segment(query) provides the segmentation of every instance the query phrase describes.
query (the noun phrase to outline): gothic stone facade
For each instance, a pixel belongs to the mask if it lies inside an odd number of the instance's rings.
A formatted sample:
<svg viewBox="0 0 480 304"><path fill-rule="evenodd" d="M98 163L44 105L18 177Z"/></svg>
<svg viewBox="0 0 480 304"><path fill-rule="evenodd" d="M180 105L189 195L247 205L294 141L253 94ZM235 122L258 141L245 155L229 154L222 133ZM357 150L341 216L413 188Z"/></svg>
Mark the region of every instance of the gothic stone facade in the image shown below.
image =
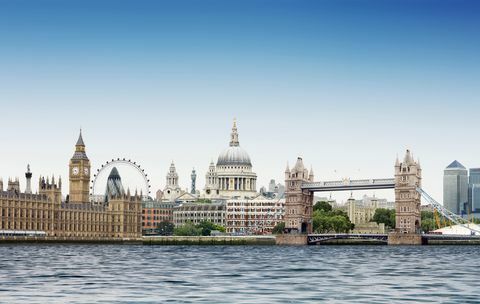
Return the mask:
<svg viewBox="0 0 480 304"><path fill-rule="evenodd" d="M54 177L50 180L40 176L38 194L20 193L19 182L10 182L6 191L0 190L0 230L21 230L44 231L47 237L55 237L69 239L120 239L141 237L141 215L142 211L141 196L126 194L110 197L108 203L99 205L91 203L89 197L90 163L85 153L85 147L81 134L76 145L75 154L70 161L70 192L66 200L62 201L61 189L62 185L61 178L56 183Z"/></svg>
<svg viewBox="0 0 480 304"><path fill-rule="evenodd" d="M417 187L421 187L422 171L419 162L415 162L409 150L407 150L403 162L401 163L397 160L395 166L395 198L396 220L396 232L401 233L419 233L421 226L421 212L420 208L421 202L421 195L416 189Z"/></svg>
<svg viewBox="0 0 480 304"><path fill-rule="evenodd" d="M308 170L304 167L302 158L298 158L294 168L290 171L288 164L285 173L285 182L286 188L285 195L286 199L285 208L285 230L289 233L312 233L312 214L314 194L307 190L302 190L301 186L303 182L313 181L314 177L312 169L309 174Z"/></svg>

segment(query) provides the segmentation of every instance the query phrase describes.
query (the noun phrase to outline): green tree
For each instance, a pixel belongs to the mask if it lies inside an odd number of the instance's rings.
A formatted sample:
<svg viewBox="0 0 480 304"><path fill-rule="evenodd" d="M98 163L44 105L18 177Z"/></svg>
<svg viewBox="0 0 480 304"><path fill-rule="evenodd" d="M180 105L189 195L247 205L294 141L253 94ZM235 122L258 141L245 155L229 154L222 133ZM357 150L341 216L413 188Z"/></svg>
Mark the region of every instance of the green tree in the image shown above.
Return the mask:
<svg viewBox="0 0 480 304"><path fill-rule="evenodd" d="M313 211L322 210L326 212L328 212L332 211L332 207L328 202L324 201L317 201L313 207Z"/></svg>
<svg viewBox="0 0 480 304"><path fill-rule="evenodd" d="M166 221L163 221L159 223L157 227L158 230L160 235L167 236L173 235L174 231L174 224L170 222Z"/></svg>
<svg viewBox="0 0 480 304"><path fill-rule="evenodd" d="M184 224L184 225L177 227L174 228L174 235L179 236L200 236L202 233L202 229L197 227L190 221L189 221Z"/></svg>
<svg viewBox="0 0 480 304"><path fill-rule="evenodd" d="M428 219L432 219L433 221L434 217L434 216L433 212L429 211L421 211L421 219L422 221Z"/></svg>
<svg viewBox="0 0 480 304"><path fill-rule="evenodd" d="M225 228L222 226L214 224L213 222L204 220L204 221L201 222L195 227L201 230L201 235L204 236L209 236L211 235L211 231L216 230L221 232L225 232Z"/></svg>
<svg viewBox="0 0 480 304"><path fill-rule="evenodd" d="M423 232L427 233L430 231L435 230L436 226L435 222L433 218L424 218L426 219L422 219L421 224L421 228Z"/></svg>
<svg viewBox="0 0 480 304"><path fill-rule="evenodd" d="M378 223L383 223L387 226L391 228L395 228L395 210L390 209L378 208L375 212L374 217L373 215L372 221Z"/></svg>
<svg viewBox="0 0 480 304"><path fill-rule="evenodd" d="M283 222L278 223L274 228L273 227L272 234L282 234L285 228L285 223Z"/></svg>
<svg viewBox="0 0 480 304"><path fill-rule="evenodd" d="M316 233L346 233L354 228L354 224L350 222L350 221L346 213L340 210L323 211L325 209L317 209L313 214L313 231Z"/></svg>

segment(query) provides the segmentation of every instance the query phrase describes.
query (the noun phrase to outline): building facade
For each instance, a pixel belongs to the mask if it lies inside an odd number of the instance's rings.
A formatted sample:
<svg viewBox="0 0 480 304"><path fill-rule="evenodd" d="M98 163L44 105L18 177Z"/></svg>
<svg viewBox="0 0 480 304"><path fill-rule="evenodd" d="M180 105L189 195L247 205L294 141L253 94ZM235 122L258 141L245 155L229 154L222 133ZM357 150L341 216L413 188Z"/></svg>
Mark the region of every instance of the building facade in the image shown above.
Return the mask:
<svg viewBox="0 0 480 304"><path fill-rule="evenodd" d="M468 171L462 164L455 160L444 170L443 185L443 206L452 212L460 214L464 208L464 204L468 203Z"/></svg>
<svg viewBox="0 0 480 304"><path fill-rule="evenodd" d="M298 157L295 166L290 170L288 164L285 173L285 195L286 199L285 210L285 230L289 233L311 233L313 229L312 223L313 205L314 193L307 190L302 190L301 186L303 182L314 182L314 177L313 170L309 172L304 166L302 158Z"/></svg>
<svg viewBox="0 0 480 304"><path fill-rule="evenodd" d="M42 231L48 237L52 237L75 240L113 239L141 238L141 197L137 195L132 195L128 192L108 196L108 202L101 204L93 204L89 199L90 163L85 151L85 146L81 133L75 147L74 156L70 159L69 172L70 192L67 196L66 200L62 200L62 179L39 177L38 194L21 193L18 180L9 182L7 190L0 189L0 230L19 230ZM26 178L32 178L30 174ZM31 173L29 169L26 173Z"/></svg>
<svg viewBox="0 0 480 304"><path fill-rule="evenodd" d="M352 195L347 201L345 205L334 208L339 209L347 213L350 221L355 225L352 233L385 233L385 225L372 222L374 216L376 211L379 207L379 199L378 201L374 195L372 198L366 196L361 200L355 200Z"/></svg>
<svg viewBox="0 0 480 304"><path fill-rule="evenodd" d="M178 206L174 209L173 214L173 220L176 227L181 226L188 222L192 222L194 224L198 224L203 221L209 221L215 224L225 227L225 215L226 207L225 203L189 203Z"/></svg>
<svg viewBox="0 0 480 304"><path fill-rule="evenodd" d="M395 200L396 222L396 232L404 234L419 234L421 227L421 213L420 209L421 203L421 196L417 190L417 187L421 188L422 170L419 162L415 162L411 153L408 149L407 149L403 162L400 163L397 157L395 168Z"/></svg>
<svg viewBox="0 0 480 304"><path fill-rule="evenodd" d="M234 234L271 234L274 227L279 223L284 221L285 207L285 198L274 199L260 195L253 199L231 199L226 201L226 232Z"/></svg>
<svg viewBox="0 0 480 304"><path fill-rule="evenodd" d="M173 215L174 208L176 204L172 202L165 202L150 200L152 201L142 201L142 233L145 234L153 233L153 232L158 226L162 222L174 222Z"/></svg>
<svg viewBox="0 0 480 304"><path fill-rule="evenodd" d="M470 210L474 213L480 213L480 168L471 168L469 171L469 204L471 209Z"/></svg>

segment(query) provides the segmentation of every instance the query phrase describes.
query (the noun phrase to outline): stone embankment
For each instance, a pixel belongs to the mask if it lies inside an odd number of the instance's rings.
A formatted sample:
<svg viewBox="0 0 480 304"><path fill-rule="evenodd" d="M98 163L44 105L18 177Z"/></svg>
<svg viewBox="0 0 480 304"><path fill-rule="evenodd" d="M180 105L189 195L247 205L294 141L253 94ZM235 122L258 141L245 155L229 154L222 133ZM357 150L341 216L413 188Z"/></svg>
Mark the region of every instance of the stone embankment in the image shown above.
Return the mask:
<svg viewBox="0 0 480 304"><path fill-rule="evenodd" d="M96 238L64 237L30 237L16 236L14 237L0 237L0 244L5 243L78 243L101 244L142 244L142 238L131 239L115 238Z"/></svg>
<svg viewBox="0 0 480 304"><path fill-rule="evenodd" d="M152 236L148 237L143 237L143 245L275 245L275 236Z"/></svg>

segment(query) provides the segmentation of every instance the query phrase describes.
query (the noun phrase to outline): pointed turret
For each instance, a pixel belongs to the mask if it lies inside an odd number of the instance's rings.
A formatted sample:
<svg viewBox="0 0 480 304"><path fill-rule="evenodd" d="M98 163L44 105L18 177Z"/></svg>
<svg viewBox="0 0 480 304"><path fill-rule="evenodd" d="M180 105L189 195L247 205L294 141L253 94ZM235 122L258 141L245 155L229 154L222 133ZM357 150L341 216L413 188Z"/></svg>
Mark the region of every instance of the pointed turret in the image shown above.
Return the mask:
<svg viewBox="0 0 480 304"><path fill-rule="evenodd" d="M293 171L300 173L304 171L303 159L300 157L298 157L295 165L293 169Z"/></svg>
<svg viewBox="0 0 480 304"><path fill-rule="evenodd" d="M232 130L231 137L230 146L239 146L238 132L237 130L236 119L234 119Z"/></svg>
<svg viewBox="0 0 480 304"><path fill-rule="evenodd" d="M409 165L413 163L413 161L411 153L409 149L407 149L406 152L404 159L404 165Z"/></svg>
<svg viewBox="0 0 480 304"><path fill-rule="evenodd" d="M82 135L82 130L80 130L80 133L77 141L75 145L75 152L71 160L88 160L88 158L85 152L85 146Z"/></svg>
<svg viewBox="0 0 480 304"><path fill-rule="evenodd" d="M77 141L76 146L85 146L82 135L82 129L80 129L80 131L79 136Z"/></svg>

